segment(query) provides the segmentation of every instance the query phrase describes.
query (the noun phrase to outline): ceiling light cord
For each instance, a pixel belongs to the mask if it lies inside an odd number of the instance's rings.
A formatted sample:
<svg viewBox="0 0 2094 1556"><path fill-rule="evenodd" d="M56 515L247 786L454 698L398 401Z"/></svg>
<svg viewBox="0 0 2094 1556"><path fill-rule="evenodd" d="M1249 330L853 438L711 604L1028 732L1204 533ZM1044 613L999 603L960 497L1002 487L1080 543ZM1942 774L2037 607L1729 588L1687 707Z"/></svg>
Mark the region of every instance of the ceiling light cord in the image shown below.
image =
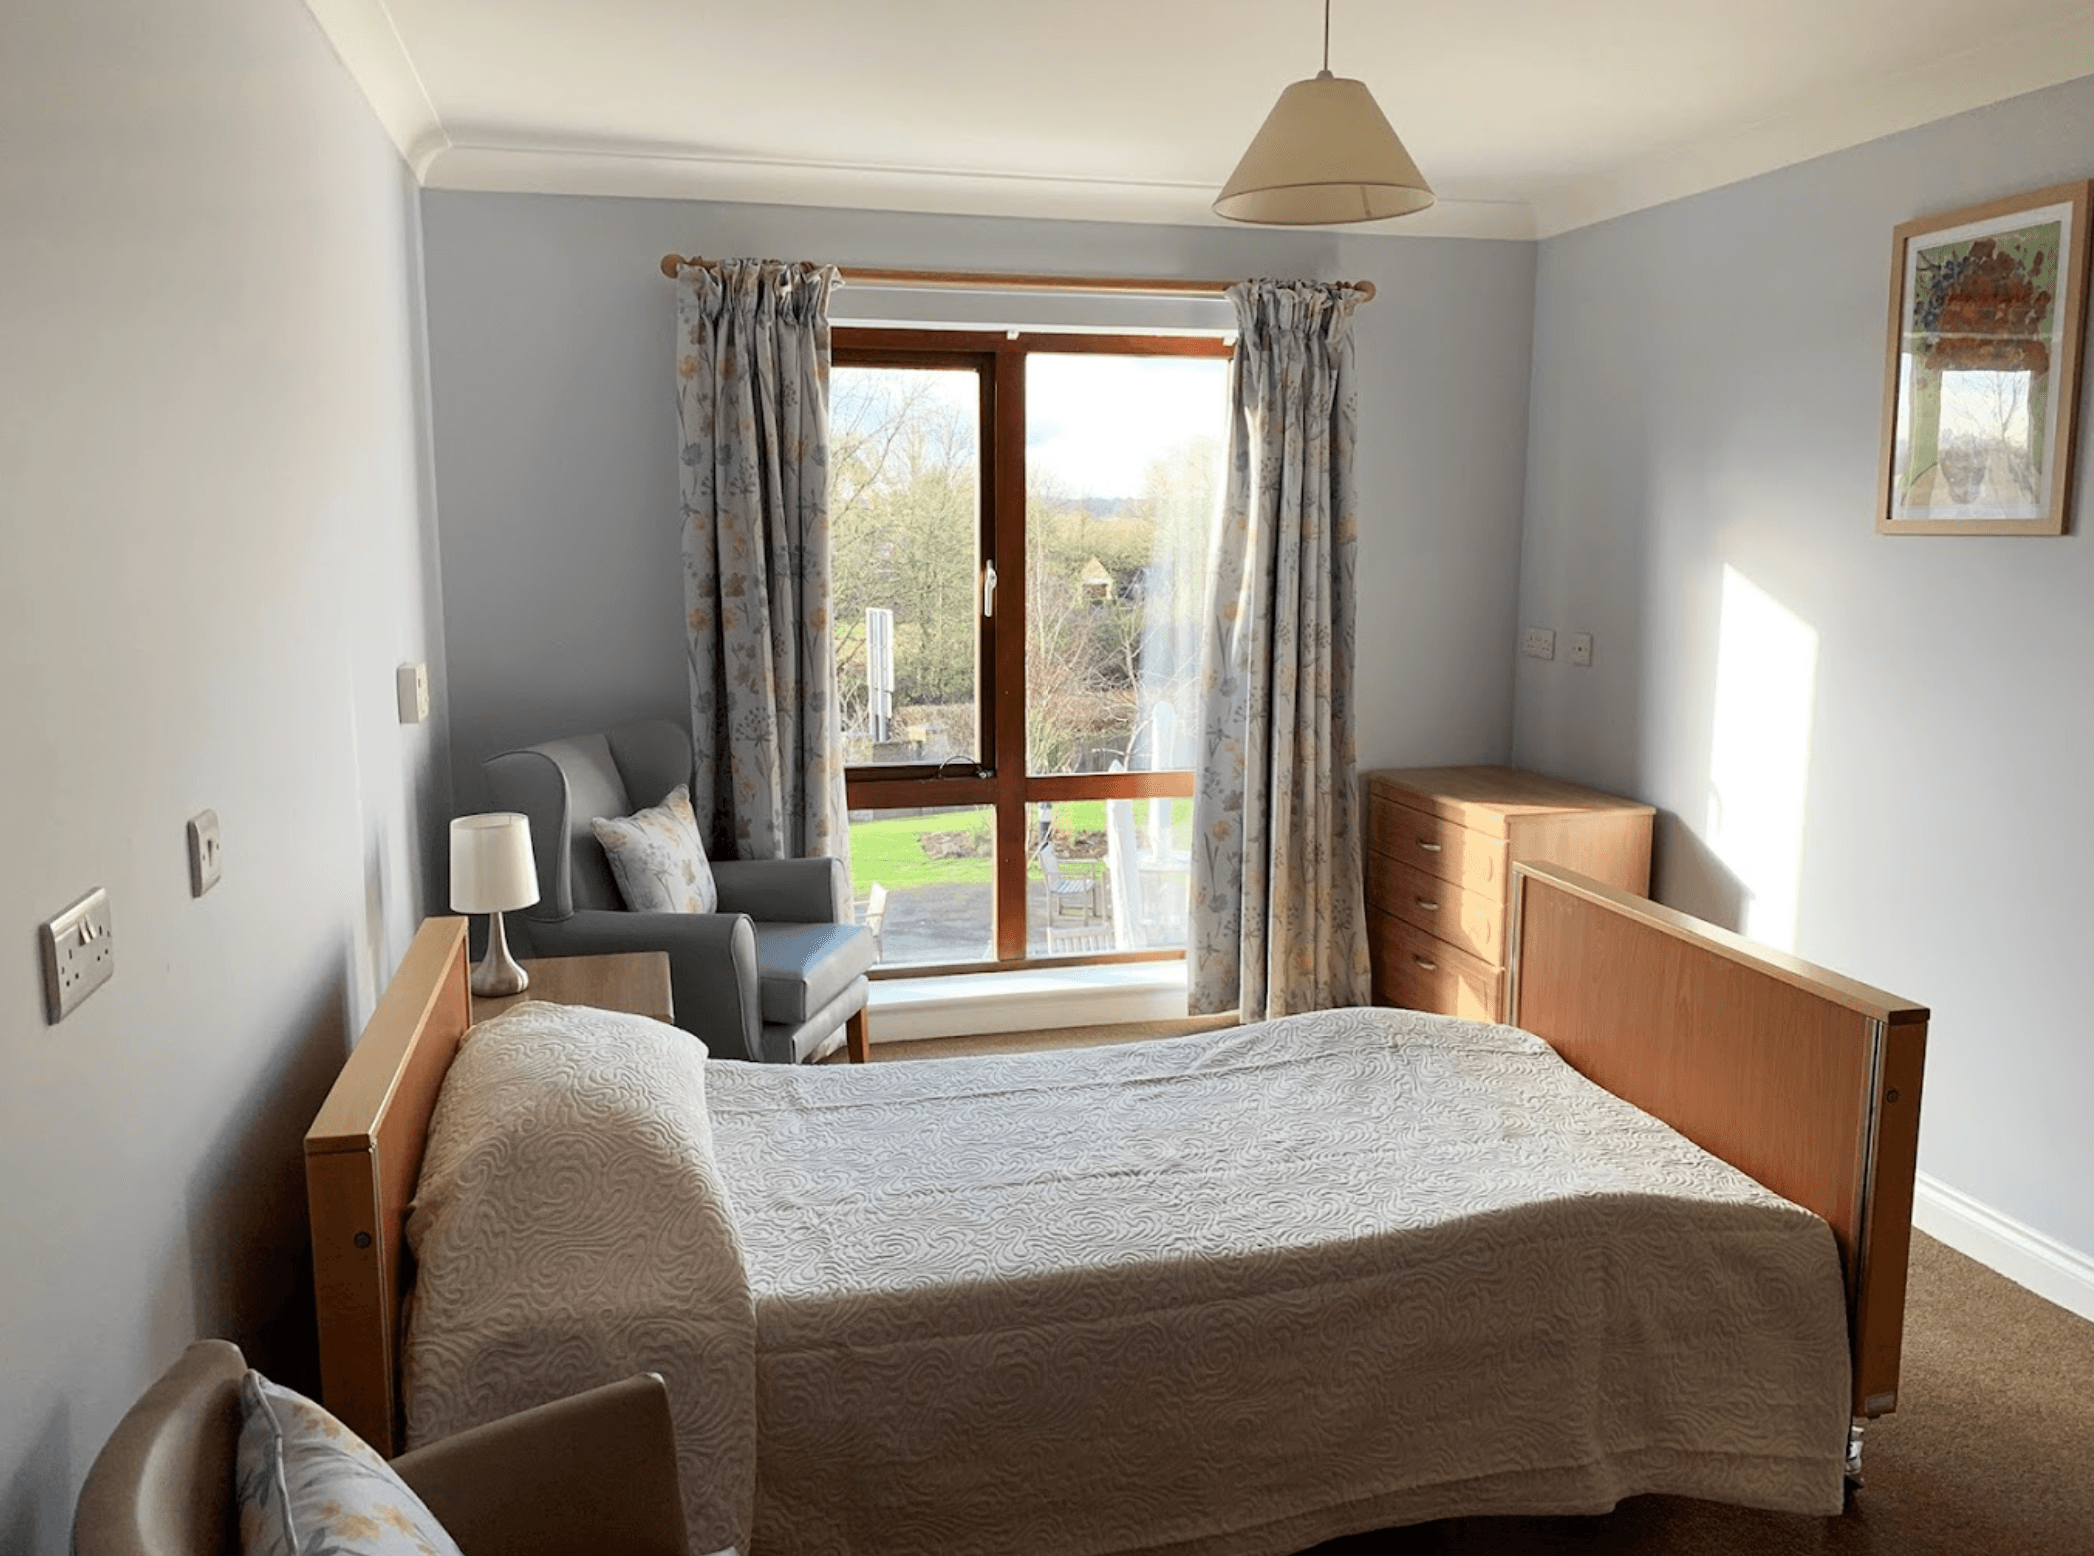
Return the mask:
<svg viewBox="0 0 2094 1556"><path fill-rule="evenodd" d="M1323 36L1323 53L1321 74L1325 77L1329 77L1330 30L1331 0L1325 0L1325 10Z"/></svg>

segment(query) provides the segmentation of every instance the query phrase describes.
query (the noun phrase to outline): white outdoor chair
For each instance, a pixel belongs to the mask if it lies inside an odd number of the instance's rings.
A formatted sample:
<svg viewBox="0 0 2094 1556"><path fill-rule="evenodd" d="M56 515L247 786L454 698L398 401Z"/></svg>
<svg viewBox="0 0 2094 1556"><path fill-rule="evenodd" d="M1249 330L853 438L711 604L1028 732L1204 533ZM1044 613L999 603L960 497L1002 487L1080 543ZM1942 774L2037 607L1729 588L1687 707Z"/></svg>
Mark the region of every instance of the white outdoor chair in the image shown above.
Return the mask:
<svg viewBox="0 0 2094 1556"><path fill-rule="evenodd" d="M1117 799L1105 801L1108 873L1114 949L1129 950L1183 944L1190 855L1170 848L1168 800L1150 802L1150 820L1154 836L1147 847L1142 846L1135 822L1135 800ZM1159 819L1156 812L1158 802L1166 808ZM1117 761L1111 770L1123 770Z"/></svg>
<svg viewBox="0 0 2094 1556"><path fill-rule="evenodd" d="M1105 882L1095 865L1062 862L1057 856L1050 831L1044 831L1036 851L1046 888L1045 928L1048 951L1055 950L1057 933L1092 939L1105 921ZM1063 949L1081 949L1081 946L1067 946Z"/></svg>
<svg viewBox="0 0 2094 1556"><path fill-rule="evenodd" d="M883 942L884 920L887 911L888 893L883 883L874 882L870 887L862 921L863 926L872 934L875 948L875 964L880 960L884 949Z"/></svg>

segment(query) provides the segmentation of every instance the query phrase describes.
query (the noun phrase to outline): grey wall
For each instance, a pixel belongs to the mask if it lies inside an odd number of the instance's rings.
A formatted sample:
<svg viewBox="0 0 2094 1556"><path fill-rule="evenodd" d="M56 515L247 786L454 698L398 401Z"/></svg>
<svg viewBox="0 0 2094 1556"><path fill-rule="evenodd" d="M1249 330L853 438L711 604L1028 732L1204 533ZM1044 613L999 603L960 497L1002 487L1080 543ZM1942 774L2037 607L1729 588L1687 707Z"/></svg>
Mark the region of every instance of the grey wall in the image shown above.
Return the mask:
<svg viewBox="0 0 2094 1556"><path fill-rule="evenodd" d="M2094 1250L2094 1140L2081 1109L2094 1081L2080 973L2094 932L2094 811L2084 800L2094 756L2094 556L2087 466L2070 539L1978 539L1874 534L1891 231L1899 221L2094 173L2094 81L2081 81L1544 243L1540 254L1521 606L1523 621L1596 634L1594 666L1519 661L1515 750L1519 761L1640 796L1663 808L1657 894L1933 1007L1921 1170L2078 1250Z"/></svg>
<svg viewBox="0 0 2094 1556"><path fill-rule="evenodd" d="M65 1551L77 1484L118 1415L195 1335L228 1334L292 1379L310 1378L312 1339L300 1137L419 917L449 791L443 723L403 729L394 716L394 665L441 655L425 430L415 194L398 157L304 8L275 1L25 0L0 12L0 369L8 378L0 424L0 658L6 697L0 763L9 846L0 899L0 1551L49 1556ZM59 1027L44 1024L35 925L96 884L112 892L116 978ZM226 874L208 897L189 899L183 824L207 806L222 817Z"/></svg>
<svg viewBox="0 0 2094 1556"><path fill-rule="evenodd" d="M823 258L899 266L1170 275L1304 274L1374 279L1381 295L1357 315L1361 372L1360 716L1362 764L1502 759L1510 746L1512 637L1533 292L1533 245L913 216L775 207L425 191L423 198L454 763L461 807L479 803L478 762L506 746L654 713L686 719L675 413L670 374L672 290L656 266L664 252Z"/></svg>

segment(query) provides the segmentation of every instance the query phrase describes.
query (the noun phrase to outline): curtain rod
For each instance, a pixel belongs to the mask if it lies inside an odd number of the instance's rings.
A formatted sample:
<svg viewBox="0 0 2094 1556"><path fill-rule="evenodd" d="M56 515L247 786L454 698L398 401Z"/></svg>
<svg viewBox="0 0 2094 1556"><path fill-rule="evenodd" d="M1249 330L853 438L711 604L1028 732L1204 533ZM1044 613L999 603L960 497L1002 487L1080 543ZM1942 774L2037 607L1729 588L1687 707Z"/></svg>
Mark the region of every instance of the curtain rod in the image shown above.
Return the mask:
<svg viewBox="0 0 2094 1556"><path fill-rule="evenodd" d="M955 271L928 271L839 266L844 282L879 287L970 290L1057 291L1186 297L1221 296L1236 282L1228 280L1086 276ZM659 269L673 280L682 266L717 268L717 261L671 254L663 256ZM1364 280L1344 283L1361 293L1361 301L1371 301L1377 293L1373 282Z"/></svg>

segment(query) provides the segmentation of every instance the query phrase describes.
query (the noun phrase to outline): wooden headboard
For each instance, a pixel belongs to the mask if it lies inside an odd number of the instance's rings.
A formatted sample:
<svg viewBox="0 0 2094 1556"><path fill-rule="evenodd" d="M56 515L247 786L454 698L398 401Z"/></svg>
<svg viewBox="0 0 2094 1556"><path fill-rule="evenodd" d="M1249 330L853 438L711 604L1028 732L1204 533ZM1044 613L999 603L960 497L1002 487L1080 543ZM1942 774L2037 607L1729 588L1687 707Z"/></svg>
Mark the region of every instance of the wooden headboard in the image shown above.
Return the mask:
<svg viewBox="0 0 2094 1556"><path fill-rule="evenodd" d="M1511 963L1513 1023L1547 1040L1576 1070L1830 1223L1842 1255L1847 1289L1855 1416L1877 1417L1896 1408L1927 1010L1680 913L1555 867L1522 865L1515 870Z"/></svg>
<svg viewBox="0 0 2094 1556"><path fill-rule="evenodd" d="M420 1169L427 1128L443 1078L470 1019L465 917L442 917L425 920L304 1140L314 1258L323 1400L331 1412L389 1458L401 1451L400 1353L402 1310L410 1272L403 1228Z"/></svg>
<svg viewBox="0 0 2094 1556"><path fill-rule="evenodd" d="M1580 1071L1830 1223L1845 1263L1857 1415L1878 1416L1895 1408L1927 1011L1688 917L1553 867L1521 866L1515 873L1510 957L1514 1021L1553 1044ZM464 919L435 917L423 925L306 1139L324 1402L352 1428L389 1455L401 1450L401 1310L410 1273L403 1230L438 1089L469 1021Z"/></svg>

